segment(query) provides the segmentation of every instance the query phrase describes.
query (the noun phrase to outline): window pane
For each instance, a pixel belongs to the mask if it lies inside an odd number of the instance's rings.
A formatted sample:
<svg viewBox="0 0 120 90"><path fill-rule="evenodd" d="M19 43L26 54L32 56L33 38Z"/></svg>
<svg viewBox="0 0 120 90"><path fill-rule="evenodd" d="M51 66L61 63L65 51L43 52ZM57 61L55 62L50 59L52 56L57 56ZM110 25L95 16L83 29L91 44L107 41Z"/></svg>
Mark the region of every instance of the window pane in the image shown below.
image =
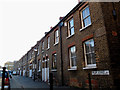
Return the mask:
<svg viewBox="0 0 120 90"><path fill-rule="evenodd" d="M55 33L55 43L58 43L59 36L58 31L58 29Z"/></svg>
<svg viewBox="0 0 120 90"><path fill-rule="evenodd" d="M44 49L44 42L42 42L42 49Z"/></svg>
<svg viewBox="0 0 120 90"><path fill-rule="evenodd" d="M56 64L57 60L57 54L53 54L52 67L52 69L57 69L57 62Z"/></svg>
<svg viewBox="0 0 120 90"><path fill-rule="evenodd" d="M86 54L87 60L87 65L90 64L91 64L91 55L90 54Z"/></svg>
<svg viewBox="0 0 120 90"><path fill-rule="evenodd" d="M59 37L56 38L56 43L59 42Z"/></svg>
<svg viewBox="0 0 120 90"><path fill-rule="evenodd" d="M89 8L88 6L85 11L86 11L86 16L89 16L90 15Z"/></svg>
<svg viewBox="0 0 120 90"><path fill-rule="evenodd" d="M75 53L75 46L74 46L72 47L71 48L71 53Z"/></svg>
<svg viewBox="0 0 120 90"><path fill-rule="evenodd" d="M87 8L85 8L82 12L82 16L84 20L87 16L89 16L90 15L89 8L88 6Z"/></svg>
<svg viewBox="0 0 120 90"><path fill-rule="evenodd" d="M71 57L72 65L72 66L76 66L76 57L72 58Z"/></svg>
<svg viewBox="0 0 120 90"><path fill-rule="evenodd" d="M50 46L50 37L48 37L48 49Z"/></svg>
<svg viewBox="0 0 120 90"><path fill-rule="evenodd" d="M94 42L92 38L90 41L90 46L91 52L94 52Z"/></svg>
<svg viewBox="0 0 120 90"><path fill-rule="evenodd" d="M90 51L89 46L89 42L85 42L85 45L86 53L89 53Z"/></svg>
<svg viewBox="0 0 120 90"><path fill-rule="evenodd" d="M70 56L71 62L71 66L73 66L71 67L76 66L76 52L75 54L76 50L75 46L74 46L70 48L71 54L70 52L71 56L70 54L71 58Z"/></svg>
<svg viewBox="0 0 120 90"><path fill-rule="evenodd" d="M70 35L73 35L74 33L74 27L70 29Z"/></svg>
<svg viewBox="0 0 120 90"><path fill-rule="evenodd" d="M92 59L91 57L92 61L92 64L96 64L95 55L96 54L92 53Z"/></svg>
<svg viewBox="0 0 120 90"><path fill-rule="evenodd" d="M84 27L85 27L91 24L91 21L90 16L85 19L84 20Z"/></svg>
<svg viewBox="0 0 120 90"><path fill-rule="evenodd" d="M69 26L70 28L74 26L74 23L73 18L72 18L69 23Z"/></svg>
<svg viewBox="0 0 120 90"><path fill-rule="evenodd" d="M56 32L56 37L58 37L58 29Z"/></svg>
<svg viewBox="0 0 120 90"><path fill-rule="evenodd" d="M90 40L89 40L85 42L85 46L86 52L85 51L86 57L87 61L86 59L87 63L86 61L87 65L90 64L96 64L95 56L94 49L94 40L92 39Z"/></svg>

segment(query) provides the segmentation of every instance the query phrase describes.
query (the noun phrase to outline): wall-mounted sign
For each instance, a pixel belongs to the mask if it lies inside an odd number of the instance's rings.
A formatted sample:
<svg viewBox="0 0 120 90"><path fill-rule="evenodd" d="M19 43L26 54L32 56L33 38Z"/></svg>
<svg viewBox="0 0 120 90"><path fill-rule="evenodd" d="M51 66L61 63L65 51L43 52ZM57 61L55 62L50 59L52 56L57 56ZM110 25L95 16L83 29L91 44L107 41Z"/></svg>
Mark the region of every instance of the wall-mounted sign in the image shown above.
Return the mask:
<svg viewBox="0 0 120 90"><path fill-rule="evenodd" d="M92 75L109 75L109 70L102 70L100 71L92 71Z"/></svg>

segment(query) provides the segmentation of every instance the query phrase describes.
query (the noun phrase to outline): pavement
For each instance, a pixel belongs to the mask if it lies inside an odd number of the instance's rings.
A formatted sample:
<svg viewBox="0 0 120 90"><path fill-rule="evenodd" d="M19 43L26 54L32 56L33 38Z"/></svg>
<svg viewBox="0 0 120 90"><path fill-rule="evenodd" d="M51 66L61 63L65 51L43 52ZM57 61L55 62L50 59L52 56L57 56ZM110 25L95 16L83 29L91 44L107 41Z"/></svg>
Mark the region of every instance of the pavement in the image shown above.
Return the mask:
<svg viewBox="0 0 120 90"><path fill-rule="evenodd" d="M49 85L47 83L39 81L33 81L31 78L27 77L21 76L15 75L17 76L12 76L12 80L11 78L10 83L11 90L14 89L34 89L32 88L37 89L44 88L48 89L49 87Z"/></svg>
<svg viewBox="0 0 120 90"><path fill-rule="evenodd" d="M15 90L18 89L16 90L20 89L21 90L21 89L26 90L31 90L29 89L33 90L35 89L36 90L45 90L43 89L48 90L50 90L50 86L46 83L41 81L33 81L33 79L32 78L23 76L16 75L11 77L13 78L10 80L10 86L11 90ZM53 90L65 90L63 89L68 90L82 90L77 88L72 88L68 86L53 86Z"/></svg>

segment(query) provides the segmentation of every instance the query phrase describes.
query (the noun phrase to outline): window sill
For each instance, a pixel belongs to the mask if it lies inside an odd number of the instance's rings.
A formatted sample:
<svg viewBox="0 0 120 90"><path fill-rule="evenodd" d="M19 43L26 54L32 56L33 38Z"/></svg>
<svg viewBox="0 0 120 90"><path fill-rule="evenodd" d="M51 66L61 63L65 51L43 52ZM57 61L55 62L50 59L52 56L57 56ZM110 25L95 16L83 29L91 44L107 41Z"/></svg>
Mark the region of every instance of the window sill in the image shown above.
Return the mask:
<svg viewBox="0 0 120 90"><path fill-rule="evenodd" d="M58 45L58 43L60 42L58 42L53 45L54 46Z"/></svg>
<svg viewBox="0 0 120 90"><path fill-rule="evenodd" d="M89 26L83 27L78 31L81 31L91 26L92 24L87 25Z"/></svg>
<svg viewBox="0 0 120 90"><path fill-rule="evenodd" d="M94 69L98 67L95 66L88 66L86 67L82 68L84 69Z"/></svg>
<svg viewBox="0 0 120 90"><path fill-rule="evenodd" d="M51 49L50 48L50 47L46 49L47 50Z"/></svg>
<svg viewBox="0 0 120 90"><path fill-rule="evenodd" d="M42 52L43 53L44 53L43 49Z"/></svg>
<svg viewBox="0 0 120 90"><path fill-rule="evenodd" d="M52 69L51 71L53 72L57 72L57 69Z"/></svg>
<svg viewBox="0 0 120 90"><path fill-rule="evenodd" d="M74 36L75 32L74 34L67 37L65 38L68 39L73 36Z"/></svg>
<svg viewBox="0 0 120 90"><path fill-rule="evenodd" d="M76 71L77 69L77 67L71 67L71 68L67 70L69 71Z"/></svg>
<svg viewBox="0 0 120 90"><path fill-rule="evenodd" d="M38 72L41 72L41 70L38 70Z"/></svg>

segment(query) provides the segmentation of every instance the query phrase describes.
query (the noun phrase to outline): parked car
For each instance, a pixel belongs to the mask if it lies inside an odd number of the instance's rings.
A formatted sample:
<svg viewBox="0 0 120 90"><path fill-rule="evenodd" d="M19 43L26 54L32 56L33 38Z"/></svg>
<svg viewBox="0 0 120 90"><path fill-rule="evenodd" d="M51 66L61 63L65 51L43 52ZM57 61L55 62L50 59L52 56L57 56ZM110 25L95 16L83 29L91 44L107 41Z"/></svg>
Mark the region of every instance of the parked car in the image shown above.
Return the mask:
<svg viewBox="0 0 120 90"><path fill-rule="evenodd" d="M12 74L14 75L17 75L17 72L15 71L14 70Z"/></svg>
<svg viewBox="0 0 120 90"><path fill-rule="evenodd" d="M4 86L5 89L9 89L10 87L10 83L9 76L7 71L5 71L5 75ZM1 90L2 86L2 77L3 71L4 70L0 69L0 90Z"/></svg>

